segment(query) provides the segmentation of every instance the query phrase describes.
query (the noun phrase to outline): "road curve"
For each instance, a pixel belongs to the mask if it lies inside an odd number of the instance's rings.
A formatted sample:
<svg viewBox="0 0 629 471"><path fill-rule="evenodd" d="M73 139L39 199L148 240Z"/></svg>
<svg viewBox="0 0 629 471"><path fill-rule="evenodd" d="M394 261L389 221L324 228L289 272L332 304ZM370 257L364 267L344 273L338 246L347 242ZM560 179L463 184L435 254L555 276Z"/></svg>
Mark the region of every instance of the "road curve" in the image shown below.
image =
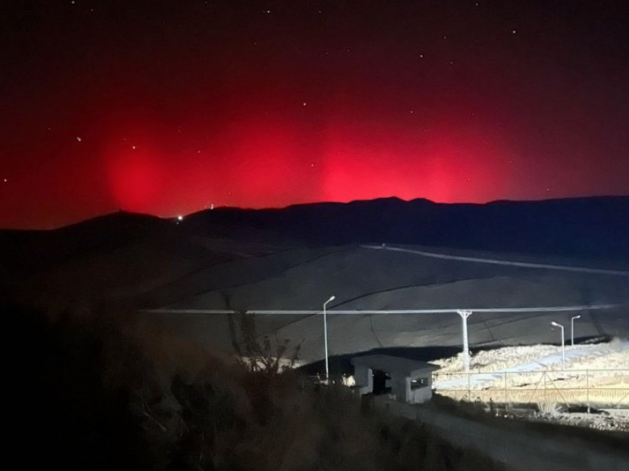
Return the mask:
<svg viewBox="0 0 629 471"><path fill-rule="evenodd" d="M501 260L497 259L485 258L462 256L448 255L420 250L408 249L386 245L360 245L361 248L376 250L382 250L409 253L426 257L449 260L509 266L567 271L573 272L629 277L629 271L612 270L598 269L582 267L574 267L561 265L545 264Z"/></svg>

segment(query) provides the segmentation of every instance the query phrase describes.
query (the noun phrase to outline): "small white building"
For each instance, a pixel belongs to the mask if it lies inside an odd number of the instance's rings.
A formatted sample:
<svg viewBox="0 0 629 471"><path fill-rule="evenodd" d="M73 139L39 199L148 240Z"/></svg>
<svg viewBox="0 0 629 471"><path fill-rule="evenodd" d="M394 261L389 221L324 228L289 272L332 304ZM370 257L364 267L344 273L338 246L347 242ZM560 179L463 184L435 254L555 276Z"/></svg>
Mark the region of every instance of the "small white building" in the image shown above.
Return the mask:
<svg viewBox="0 0 629 471"><path fill-rule="evenodd" d="M390 393L396 400L413 404L422 403L431 399L432 395L432 372L441 367L430 363L399 357L381 354L374 354L352 358L351 363L354 367L354 378L356 383L355 387L361 395L374 393L374 374L379 373L386 378L385 388L390 388Z"/></svg>

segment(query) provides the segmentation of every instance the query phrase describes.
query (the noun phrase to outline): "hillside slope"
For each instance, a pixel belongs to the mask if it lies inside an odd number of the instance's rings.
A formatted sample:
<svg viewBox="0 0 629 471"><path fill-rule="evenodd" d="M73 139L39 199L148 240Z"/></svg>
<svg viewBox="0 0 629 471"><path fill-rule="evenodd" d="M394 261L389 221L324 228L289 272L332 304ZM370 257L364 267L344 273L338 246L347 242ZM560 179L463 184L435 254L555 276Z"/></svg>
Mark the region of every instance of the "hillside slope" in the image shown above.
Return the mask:
<svg viewBox="0 0 629 471"><path fill-rule="evenodd" d="M330 350L335 356L378 348L409 348L460 344L460 320L456 315L334 316L334 309L467 309L628 303L629 277L602 273L595 270L629 271L629 197L613 197L531 202L496 202L485 205L437 204L422 199L406 202L396 199L294 206L280 210L243 210L224 208L191 215L180 221L126 213L108 215L54 231L0 231L0 288L2 299L17 300L58 312L127 312L155 308L171 309L318 310L333 293L337 298L330 306ZM556 333L549 329L549 321L570 322L568 313L476 313L470 319L470 341L476 346L557 341ZM257 319L258 332L303 342L302 357L313 361L322 358L321 316L275 316ZM146 317L184 334L211 348L231 349L229 325L225 316L161 314ZM629 330L626 308L583 312L582 336L628 336ZM596 271L578 272L565 267L590 267ZM561 265L565 268L533 267L529 264Z"/></svg>

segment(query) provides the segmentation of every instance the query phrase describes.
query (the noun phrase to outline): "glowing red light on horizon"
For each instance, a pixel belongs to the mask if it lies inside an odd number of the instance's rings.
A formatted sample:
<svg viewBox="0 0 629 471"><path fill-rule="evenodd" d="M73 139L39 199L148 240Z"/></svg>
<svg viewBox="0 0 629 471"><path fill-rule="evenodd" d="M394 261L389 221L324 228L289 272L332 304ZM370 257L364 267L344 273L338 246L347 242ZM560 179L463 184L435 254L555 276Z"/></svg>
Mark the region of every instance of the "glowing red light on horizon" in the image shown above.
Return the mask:
<svg viewBox="0 0 629 471"><path fill-rule="evenodd" d="M120 145L110 146L106 157L107 177L108 186L115 201L121 209L139 212L149 212L153 211L164 190L165 177L165 171L156 152L145 144L132 144L123 141Z"/></svg>

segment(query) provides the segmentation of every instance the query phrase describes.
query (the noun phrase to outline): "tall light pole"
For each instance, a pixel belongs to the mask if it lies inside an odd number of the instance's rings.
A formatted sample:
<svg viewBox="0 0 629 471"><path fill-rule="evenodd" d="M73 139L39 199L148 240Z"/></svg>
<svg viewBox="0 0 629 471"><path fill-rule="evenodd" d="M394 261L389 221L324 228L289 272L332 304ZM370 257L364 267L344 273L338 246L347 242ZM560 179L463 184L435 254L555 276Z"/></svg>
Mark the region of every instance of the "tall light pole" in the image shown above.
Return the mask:
<svg viewBox="0 0 629 471"><path fill-rule="evenodd" d="M556 322L552 321L551 324L552 325L556 327L560 327L561 329L562 352L562 369L565 370L565 344L564 329L563 325L559 324Z"/></svg>
<svg viewBox="0 0 629 471"><path fill-rule="evenodd" d="M334 300L336 296L332 295L323 305L324 329L324 342L325 358L325 362L326 382L329 381L329 373L328 350L327 326L327 304Z"/></svg>
<svg viewBox="0 0 629 471"><path fill-rule="evenodd" d="M574 320L577 319L581 318L581 315L579 315L571 317L571 345L573 348L574 344Z"/></svg>
<svg viewBox="0 0 629 471"><path fill-rule="evenodd" d="M472 314L472 310L458 310L457 312L460 316L462 320L463 344L463 357L464 369L466 373L469 372L469 352L468 339L467 322L467 318Z"/></svg>

